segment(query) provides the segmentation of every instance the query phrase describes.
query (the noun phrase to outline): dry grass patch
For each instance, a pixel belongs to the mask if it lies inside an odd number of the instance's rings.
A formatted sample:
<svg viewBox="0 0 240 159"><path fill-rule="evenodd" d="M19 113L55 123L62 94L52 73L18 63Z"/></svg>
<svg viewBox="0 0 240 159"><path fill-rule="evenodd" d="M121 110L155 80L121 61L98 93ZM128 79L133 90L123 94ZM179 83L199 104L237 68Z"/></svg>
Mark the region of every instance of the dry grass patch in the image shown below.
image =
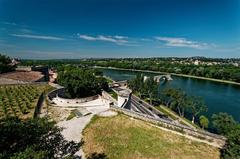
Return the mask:
<svg viewBox="0 0 240 159"><path fill-rule="evenodd" d="M104 153L108 158L113 159L127 159L131 158L138 159L146 159L144 158L153 159L196 159L220 159L220 153L218 149L214 147L205 144L192 141L186 138L160 129L152 126L148 123L140 120L132 119L122 114L114 117L101 117L95 116L88 126L85 129L83 133L83 139L85 142L83 149L87 156L91 155L93 153Z"/></svg>

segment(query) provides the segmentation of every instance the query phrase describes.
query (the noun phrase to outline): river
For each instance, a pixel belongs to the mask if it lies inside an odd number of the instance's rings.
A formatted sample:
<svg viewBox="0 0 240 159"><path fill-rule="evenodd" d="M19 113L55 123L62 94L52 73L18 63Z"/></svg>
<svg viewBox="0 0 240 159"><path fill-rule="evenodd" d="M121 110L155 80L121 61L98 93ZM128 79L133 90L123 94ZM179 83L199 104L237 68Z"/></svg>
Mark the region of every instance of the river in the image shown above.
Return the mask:
<svg viewBox="0 0 240 159"><path fill-rule="evenodd" d="M202 96L208 108L208 111L203 115L205 115L209 118L211 118L212 114L220 112L226 112L233 116L235 120L239 121L240 123L240 87L239 85L229 84L211 81L186 77L174 76L172 74L173 81L170 81L166 83L166 84L159 86L163 88L167 87L180 88L185 91L188 95ZM140 73L139 72L133 71L118 70L108 69L103 69L103 73L104 75L109 77L116 81L124 80L128 80L134 78L136 74ZM156 75L160 75L161 74L155 73L151 73L141 72L142 74L150 76Z"/></svg>

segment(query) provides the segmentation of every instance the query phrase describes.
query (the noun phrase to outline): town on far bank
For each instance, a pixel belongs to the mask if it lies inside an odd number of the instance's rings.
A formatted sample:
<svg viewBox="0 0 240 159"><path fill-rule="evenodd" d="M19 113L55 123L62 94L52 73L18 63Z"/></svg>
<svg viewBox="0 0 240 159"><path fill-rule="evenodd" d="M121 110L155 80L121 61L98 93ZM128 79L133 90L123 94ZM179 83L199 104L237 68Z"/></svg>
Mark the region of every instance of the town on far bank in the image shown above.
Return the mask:
<svg viewBox="0 0 240 159"><path fill-rule="evenodd" d="M191 78L199 77L203 80L211 80L218 82L230 83L238 86L240 81L239 59L214 59L200 57L186 58L143 58L109 59L49 60L29 60L12 58L5 55L0 55L0 121L1 147L0 158L104 158L209 158L213 159L226 158L239 155L238 148L239 148L240 124L232 115L225 112L216 112L209 117L204 114L208 111L208 106L202 97L187 93L183 89L171 86L165 87L169 83L173 82L177 76L187 76ZM115 80L104 73L105 69L114 69L135 71L135 74L126 80ZM144 71L150 71L155 74L144 73Z"/></svg>

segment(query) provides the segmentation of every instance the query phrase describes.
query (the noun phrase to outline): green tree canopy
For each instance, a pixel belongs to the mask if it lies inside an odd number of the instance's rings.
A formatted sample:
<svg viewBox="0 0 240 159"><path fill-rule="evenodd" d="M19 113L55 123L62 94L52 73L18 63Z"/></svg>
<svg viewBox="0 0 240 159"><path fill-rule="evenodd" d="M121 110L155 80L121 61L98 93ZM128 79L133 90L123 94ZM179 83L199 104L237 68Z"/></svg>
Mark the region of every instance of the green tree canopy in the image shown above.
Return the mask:
<svg viewBox="0 0 240 159"><path fill-rule="evenodd" d="M67 66L59 68L59 69L57 81L60 85L64 86L66 91L65 95L70 98L74 98L91 96L94 95L99 94L101 93L101 89L108 89L108 85L107 81L104 77L100 76L95 76L95 71L90 69L73 67L74 66ZM100 74L99 71L98 74Z"/></svg>
<svg viewBox="0 0 240 159"><path fill-rule="evenodd" d="M72 141L70 142L65 140L61 133L62 129L56 126L54 122L50 122L45 118L39 118L35 119L28 119L24 121L21 121L17 119L6 119L0 122L0 132L1 136L0 141L0 158L9 159L7 158L16 159L24 159L31 158L35 159L58 158L62 158L72 156L79 150L81 143L76 143Z"/></svg>
<svg viewBox="0 0 240 159"><path fill-rule="evenodd" d="M227 135L226 136L228 140L226 146L222 151L222 157L225 159L239 159L240 157L240 124L235 125L231 130L230 129Z"/></svg>
<svg viewBox="0 0 240 159"><path fill-rule="evenodd" d="M9 65L11 64L11 60L8 56L2 55L0 53L0 73L4 73L12 71L15 69L15 66Z"/></svg>
<svg viewBox="0 0 240 159"><path fill-rule="evenodd" d="M227 137L227 141L225 146L222 150L222 158L227 159L240 159L240 124L234 120L234 118L226 113L217 113L219 114L214 114L212 117L213 121L213 125L220 134L222 134Z"/></svg>
<svg viewBox="0 0 240 159"><path fill-rule="evenodd" d="M228 134L228 133L236 124L236 122L232 116L226 113L221 112L217 114L213 114L212 117L212 122L213 126L217 131L219 133L224 135Z"/></svg>
<svg viewBox="0 0 240 159"><path fill-rule="evenodd" d="M187 97L186 102L187 106L190 111L192 115L192 123L196 122L195 121L195 117L200 114L200 113L205 112L207 111L207 107L204 102L203 98L195 96L189 96L191 97Z"/></svg>
<svg viewBox="0 0 240 159"><path fill-rule="evenodd" d="M201 126L203 129L208 128L209 122L208 118L203 115L201 115L199 119L201 121L199 121Z"/></svg>

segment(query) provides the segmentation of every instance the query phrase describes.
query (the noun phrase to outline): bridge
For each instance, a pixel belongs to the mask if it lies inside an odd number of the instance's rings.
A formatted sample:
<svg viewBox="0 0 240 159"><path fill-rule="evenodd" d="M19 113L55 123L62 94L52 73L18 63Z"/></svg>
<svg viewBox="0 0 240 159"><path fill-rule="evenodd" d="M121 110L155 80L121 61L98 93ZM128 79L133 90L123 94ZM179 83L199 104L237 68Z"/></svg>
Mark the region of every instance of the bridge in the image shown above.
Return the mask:
<svg viewBox="0 0 240 159"><path fill-rule="evenodd" d="M162 75L154 76L154 81L158 82L158 83L162 80L168 81L172 80L174 79L172 79L170 74L166 74L168 75Z"/></svg>

